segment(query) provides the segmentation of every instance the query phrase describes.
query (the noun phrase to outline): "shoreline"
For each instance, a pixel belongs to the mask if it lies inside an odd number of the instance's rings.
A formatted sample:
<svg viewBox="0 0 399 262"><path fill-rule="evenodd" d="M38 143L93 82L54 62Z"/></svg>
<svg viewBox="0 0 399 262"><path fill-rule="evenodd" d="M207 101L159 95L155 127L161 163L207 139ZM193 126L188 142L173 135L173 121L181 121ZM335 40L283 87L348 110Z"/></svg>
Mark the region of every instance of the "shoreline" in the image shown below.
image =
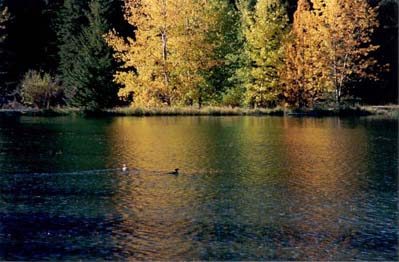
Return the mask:
<svg viewBox="0 0 399 262"><path fill-rule="evenodd" d="M75 115L102 117L124 116L139 117L164 116L277 116L306 117L329 117L333 116L346 117L352 117L373 116L377 115L391 117L399 117L399 105L383 105L381 106L366 106L348 107L340 109L320 109L298 110L284 108L280 107L274 108L261 108L255 109L223 107L204 107L200 109L196 107L165 107L153 108L131 107L121 107L109 109L105 109L100 111L86 111L82 109L74 108L63 108L41 109L30 108L14 109L0 109L0 117L17 117L21 116L38 117L51 117Z"/></svg>

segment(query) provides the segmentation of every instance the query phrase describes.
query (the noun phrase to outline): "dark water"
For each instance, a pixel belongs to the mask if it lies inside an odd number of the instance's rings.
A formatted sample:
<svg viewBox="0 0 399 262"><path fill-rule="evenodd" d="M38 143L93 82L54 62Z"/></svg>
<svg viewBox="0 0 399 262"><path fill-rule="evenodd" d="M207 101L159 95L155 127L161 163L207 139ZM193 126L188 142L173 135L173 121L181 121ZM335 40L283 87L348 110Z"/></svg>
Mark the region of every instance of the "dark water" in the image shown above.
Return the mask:
<svg viewBox="0 0 399 262"><path fill-rule="evenodd" d="M86 119L82 118L23 118L16 119L0 119L0 260L105 260L356 260L398 260L398 121L366 118L351 119L323 118L191 117ZM178 176L163 174L179 166L181 172ZM125 162L130 168L127 173L119 169Z"/></svg>

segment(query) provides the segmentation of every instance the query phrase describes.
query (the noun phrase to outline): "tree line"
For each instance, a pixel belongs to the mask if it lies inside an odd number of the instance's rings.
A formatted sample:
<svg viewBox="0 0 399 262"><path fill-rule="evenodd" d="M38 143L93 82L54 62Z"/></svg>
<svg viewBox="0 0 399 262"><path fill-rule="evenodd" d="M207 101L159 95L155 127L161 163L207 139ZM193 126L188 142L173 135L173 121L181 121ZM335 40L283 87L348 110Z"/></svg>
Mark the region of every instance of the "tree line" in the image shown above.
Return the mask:
<svg viewBox="0 0 399 262"><path fill-rule="evenodd" d="M90 109L98 109L124 105L155 106L216 105L258 107L290 106L296 108L313 107L319 105L331 105L338 106L349 101L361 101L371 103L397 102L397 1L335 0L302 0L294 1L272 0L123 0L82 0L30 1L32 8L22 8L27 0L8 1L0 0L0 104L16 100L25 104L42 107L65 105Z"/></svg>

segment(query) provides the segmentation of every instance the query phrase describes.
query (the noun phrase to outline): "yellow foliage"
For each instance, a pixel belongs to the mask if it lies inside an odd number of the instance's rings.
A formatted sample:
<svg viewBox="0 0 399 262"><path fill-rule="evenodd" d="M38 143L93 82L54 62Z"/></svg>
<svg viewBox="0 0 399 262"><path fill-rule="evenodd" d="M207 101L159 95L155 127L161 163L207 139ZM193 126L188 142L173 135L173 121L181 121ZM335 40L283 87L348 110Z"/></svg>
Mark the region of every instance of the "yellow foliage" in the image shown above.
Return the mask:
<svg viewBox="0 0 399 262"><path fill-rule="evenodd" d="M371 73L367 69L375 65L377 61L368 55L379 47L371 44L371 36L375 29L378 25L376 8L370 7L366 0L354 0L350 1L340 0L322 0L320 11L322 22L326 32L325 36L328 43L326 53L327 53L331 84L334 88L337 102L339 103L345 87L345 84L350 81L352 77L371 78L376 78L375 73Z"/></svg>
<svg viewBox="0 0 399 262"><path fill-rule="evenodd" d="M287 102L291 105L297 107L304 107L311 106L328 87L328 77L329 73L326 64L326 58L324 53L326 49L327 43L325 40L325 31L323 27L320 27L320 16L310 9L310 2L307 0L299 0L297 9L294 15L293 27L291 33L291 41L287 43L285 51L285 66L282 71L282 80L284 88L284 95ZM314 0L315 6L317 6L317 2Z"/></svg>
<svg viewBox="0 0 399 262"><path fill-rule="evenodd" d="M213 49L212 45L206 41L206 34L214 25L213 18L208 11L211 6L206 0L125 0L125 17L130 24L137 27L134 38L128 38L127 41L118 36L116 32L109 33L106 37L108 43L116 52L115 57L124 64L115 76L115 81L124 86L119 95L125 97L133 94L135 105L158 106L183 103L196 98L198 88L205 81L200 72L212 66L211 54Z"/></svg>
<svg viewBox="0 0 399 262"><path fill-rule="evenodd" d="M294 21L291 36L291 42L286 45L286 56L285 67L283 71L284 93L286 99L289 104L295 106L310 106L325 93L335 91L338 103L346 83L354 76L367 77L375 77L366 70L375 64L376 60L368 57L369 53L377 49L379 47L371 45L371 35L378 24L376 18L376 10L368 5L366 0L355 0L351 1L341 0L299 0L297 9L294 15Z"/></svg>

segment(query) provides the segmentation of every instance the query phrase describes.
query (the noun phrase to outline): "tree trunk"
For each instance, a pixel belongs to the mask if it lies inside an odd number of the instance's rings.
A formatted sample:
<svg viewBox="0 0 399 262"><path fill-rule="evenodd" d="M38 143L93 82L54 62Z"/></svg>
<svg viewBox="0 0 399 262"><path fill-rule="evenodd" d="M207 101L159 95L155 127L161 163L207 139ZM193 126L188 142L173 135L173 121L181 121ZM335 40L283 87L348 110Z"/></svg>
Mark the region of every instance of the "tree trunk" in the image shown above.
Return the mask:
<svg viewBox="0 0 399 262"><path fill-rule="evenodd" d="M50 107L50 99L51 99L49 94L47 93L45 97L46 97L46 109L48 110Z"/></svg>
<svg viewBox="0 0 399 262"><path fill-rule="evenodd" d="M341 104L341 89L340 87L336 87L336 95L335 93L336 99L336 103L339 108Z"/></svg>
<svg viewBox="0 0 399 262"><path fill-rule="evenodd" d="M167 36L165 32L162 32L161 36L162 40L162 47L163 65L163 71L164 77L165 87L168 87L169 81L169 77L167 72L167 68L166 64L167 60Z"/></svg>
<svg viewBox="0 0 399 262"><path fill-rule="evenodd" d="M201 109L203 101L202 94L202 88L200 85L198 88L198 105L199 109Z"/></svg>
<svg viewBox="0 0 399 262"><path fill-rule="evenodd" d="M163 0L162 5L162 14L164 23L163 28L161 30L162 50L163 66L164 82L167 93L168 91L169 79L167 67L167 41L166 22L167 24L166 17L166 0Z"/></svg>

